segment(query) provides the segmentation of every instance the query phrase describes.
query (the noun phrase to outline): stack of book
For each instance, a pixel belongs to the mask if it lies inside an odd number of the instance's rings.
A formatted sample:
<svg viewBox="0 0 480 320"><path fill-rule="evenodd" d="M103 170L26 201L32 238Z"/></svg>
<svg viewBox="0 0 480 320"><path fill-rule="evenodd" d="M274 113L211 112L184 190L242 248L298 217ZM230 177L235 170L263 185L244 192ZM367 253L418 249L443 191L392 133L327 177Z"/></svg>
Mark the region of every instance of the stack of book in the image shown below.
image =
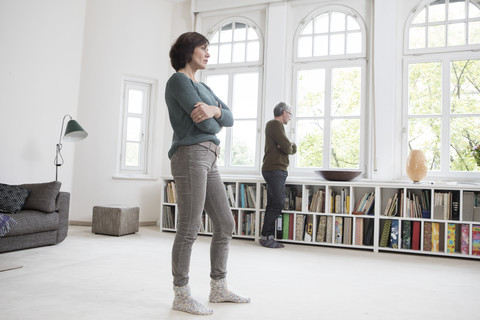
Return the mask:
<svg viewBox="0 0 480 320"><path fill-rule="evenodd" d="M383 213L384 216L401 216L403 211L403 189L401 189L397 192L396 192L394 196L388 199L385 209Z"/></svg>
<svg viewBox="0 0 480 320"><path fill-rule="evenodd" d="M168 203L176 203L176 200L177 196L175 182L173 181L169 182L168 181L166 188L165 187L166 198Z"/></svg>
<svg viewBox="0 0 480 320"><path fill-rule="evenodd" d="M374 214L373 210L374 206L375 192L370 192L372 193L365 193L363 197L358 201L352 213L358 215L372 215Z"/></svg>
<svg viewBox="0 0 480 320"><path fill-rule="evenodd" d="M163 228L170 229L174 229L175 227L175 208L171 206L163 206Z"/></svg>
<svg viewBox="0 0 480 320"><path fill-rule="evenodd" d="M309 196L309 201L308 208L310 212L319 212L324 213L325 211L325 190L321 189L320 189L315 192L311 198L311 200Z"/></svg>
<svg viewBox="0 0 480 320"><path fill-rule="evenodd" d="M254 185L240 184L240 207L243 208L254 208L256 207L255 190L256 190Z"/></svg>

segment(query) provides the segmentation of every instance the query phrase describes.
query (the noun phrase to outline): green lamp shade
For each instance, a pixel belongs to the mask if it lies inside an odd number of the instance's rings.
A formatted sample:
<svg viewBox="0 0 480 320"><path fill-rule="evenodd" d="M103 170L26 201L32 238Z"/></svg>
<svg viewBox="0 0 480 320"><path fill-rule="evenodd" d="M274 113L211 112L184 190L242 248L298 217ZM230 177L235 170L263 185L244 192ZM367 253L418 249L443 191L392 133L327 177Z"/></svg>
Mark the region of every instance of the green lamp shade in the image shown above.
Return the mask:
<svg viewBox="0 0 480 320"><path fill-rule="evenodd" d="M79 125L77 121L73 120L70 120L67 124L67 125L63 139L63 140L71 142L79 141L85 139L88 135L88 133Z"/></svg>

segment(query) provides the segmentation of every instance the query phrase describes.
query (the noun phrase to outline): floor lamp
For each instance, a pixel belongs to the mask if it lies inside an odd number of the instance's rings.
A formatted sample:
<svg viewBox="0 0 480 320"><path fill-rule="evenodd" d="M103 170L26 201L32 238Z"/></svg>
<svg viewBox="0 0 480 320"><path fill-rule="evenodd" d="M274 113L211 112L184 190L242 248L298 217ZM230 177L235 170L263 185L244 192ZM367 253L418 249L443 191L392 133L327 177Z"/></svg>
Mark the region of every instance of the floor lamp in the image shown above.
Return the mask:
<svg viewBox="0 0 480 320"><path fill-rule="evenodd" d="M85 139L89 134L79 125L77 121L73 120L69 114L67 114L63 117L59 140L56 146L56 154L54 162L56 169L56 181L58 181L58 169L64 162L63 158L61 154L61 150L63 146L61 142L62 140L62 134L63 136L63 140L69 142L74 142L79 141ZM71 119L68 121L64 134L63 132L65 121L68 116Z"/></svg>

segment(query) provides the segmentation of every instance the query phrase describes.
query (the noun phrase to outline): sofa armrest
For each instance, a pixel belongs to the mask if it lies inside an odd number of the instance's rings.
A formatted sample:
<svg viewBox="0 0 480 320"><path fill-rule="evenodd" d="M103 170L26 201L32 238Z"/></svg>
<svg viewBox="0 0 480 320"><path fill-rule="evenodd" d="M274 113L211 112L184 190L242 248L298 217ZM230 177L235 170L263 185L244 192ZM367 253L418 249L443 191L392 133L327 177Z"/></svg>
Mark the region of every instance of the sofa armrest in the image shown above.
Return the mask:
<svg viewBox="0 0 480 320"><path fill-rule="evenodd" d="M57 196L56 201L56 210L59 214L59 226L57 238L57 243L59 243L65 239L67 235L68 231L69 218L70 196L70 192L64 192L60 191Z"/></svg>

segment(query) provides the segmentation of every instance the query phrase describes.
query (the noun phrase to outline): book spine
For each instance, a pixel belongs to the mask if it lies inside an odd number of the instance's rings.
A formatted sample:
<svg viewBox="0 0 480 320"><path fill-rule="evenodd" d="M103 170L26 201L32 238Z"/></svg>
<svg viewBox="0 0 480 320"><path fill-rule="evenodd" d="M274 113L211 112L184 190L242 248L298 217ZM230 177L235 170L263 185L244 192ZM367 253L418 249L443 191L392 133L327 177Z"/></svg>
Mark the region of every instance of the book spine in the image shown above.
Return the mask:
<svg viewBox="0 0 480 320"><path fill-rule="evenodd" d="M381 236L379 245L381 246L379 247L388 247L389 245L389 239L390 235L391 227L392 220L388 219L384 220L384 223Z"/></svg>
<svg viewBox="0 0 480 320"><path fill-rule="evenodd" d="M425 222L424 227L424 245L423 250L431 252L432 250L432 223L430 222Z"/></svg>
<svg viewBox="0 0 480 320"><path fill-rule="evenodd" d="M412 232L412 249L415 250L420 250L420 232L421 228L420 221L413 221Z"/></svg>
<svg viewBox="0 0 480 320"><path fill-rule="evenodd" d="M472 255L480 255L480 225L472 225Z"/></svg>
<svg viewBox="0 0 480 320"><path fill-rule="evenodd" d="M359 245L359 246L363 245L364 224L364 218L356 218L355 221L355 245Z"/></svg>
<svg viewBox="0 0 480 320"><path fill-rule="evenodd" d="M440 250L440 224L438 223L432 223L432 251L435 252L439 252Z"/></svg>
<svg viewBox="0 0 480 320"><path fill-rule="evenodd" d="M335 217L335 243L340 244L342 243L342 239L343 223L343 218L341 217Z"/></svg>
<svg viewBox="0 0 480 320"><path fill-rule="evenodd" d="M396 249L398 249L398 239L399 225L399 221L397 220L392 220L391 224L390 241L390 247Z"/></svg>
<svg viewBox="0 0 480 320"><path fill-rule="evenodd" d="M464 254L469 254L469 225L463 224L461 229L462 234L461 239L461 253Z"/></svg>
<svg viewBox="0 0 480 320"><path fill-rule="evenodd" d="M447 234L447 253L455 253L455 239L456 225L452 223L448 223Z"/></svg>
<svg viewBox="0 0 480 320"><path fill-rule="evenodd" d="M402 246L401 244L402 249L411 249L411 238L412 234L411 221L402 221Z"/></svg>

